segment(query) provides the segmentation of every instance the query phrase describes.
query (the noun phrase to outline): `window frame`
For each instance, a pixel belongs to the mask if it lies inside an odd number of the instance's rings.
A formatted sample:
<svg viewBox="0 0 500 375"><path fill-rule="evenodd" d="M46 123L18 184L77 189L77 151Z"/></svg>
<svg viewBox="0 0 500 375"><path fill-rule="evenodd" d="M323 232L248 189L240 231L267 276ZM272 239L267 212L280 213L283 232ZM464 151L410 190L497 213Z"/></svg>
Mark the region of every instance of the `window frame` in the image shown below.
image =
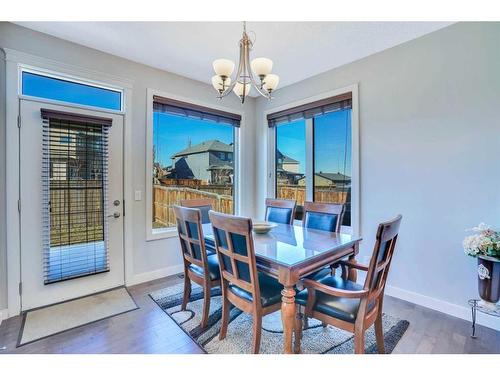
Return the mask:
<svg viewBox="0 0 500 375"><path fill-rule="evenodd" d="M184 97L171 93L150 88L147 88L147 108L146 131L146 227L146 241L154 241L169 238L176 237L178 232L176 227L154 229L152 219L153 212L152 208L153 202L153 183L151 173L153 166L153 157L152 153L153 145L153 123L154 119L153 100L153 96L160 96L192 104L241 115L240 127L233 127L234 141L234 154L233 158L234 166L233 200L234 214L238 215L240 211L240 162L241 158L240 137L240 129L244 125L245 117L243 111L239 111L234 109Z"/></svg>
<svg viewBox="0 0 500 375"><path fill-rule="evenodd" d="M266 110L263 114L263 123L267 130L267 197L275 197L277 192L276 187L276 150L277 142L276 129L279 125L272 127L268 127L267 115L273 113L331 97L352 92L351 127L351 166L352 170L351 183L351 226L342 226L342 232L357 235L361 235L360 217L360 182L359 173L360 169L359 150L359 115L358 92L358 83L348 86L327 92L311 97ZM313 202L314 194L314 133L313 118L305 119L306 125L306 199Z"/></svg>
<svg viewBox="0 0 500 375"><path fill-rule="evenodd" d="M23 64L19 64L18 73L18 94L20 98L30 99L55 104L76 106L80 108L114 113L121 114L125 113L125 90L121 87L103 83L99 81L92 80L79 77L36 67L30 66ZM91 87L112 91L120 93L120 109L114 109L103 107L87 105L79 103L68 101L52 99L43 97L24 94L22 90L23 84L23 74L24 72L46 77L78 84Z"/></svg>

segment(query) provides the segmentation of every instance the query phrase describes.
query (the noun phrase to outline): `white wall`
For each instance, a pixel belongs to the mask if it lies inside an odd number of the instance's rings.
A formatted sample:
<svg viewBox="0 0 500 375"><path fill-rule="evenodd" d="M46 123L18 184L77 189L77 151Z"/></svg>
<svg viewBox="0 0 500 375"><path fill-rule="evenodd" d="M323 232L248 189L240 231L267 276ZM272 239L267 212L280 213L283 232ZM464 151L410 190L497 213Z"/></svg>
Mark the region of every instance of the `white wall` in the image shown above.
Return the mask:
<svg viewBox="0 0 500 375"><path fill-rule="evenodd" d="M266 167L266 124L261 121L263 111L355 83L359 83L361 211L361 232L364 239L360 259L371 253L377 223L401 213L403 217L400 239L388 282L391 293L468 318L467 299L477 295L475 260L463 254L461 243L467 229L483 221L500 228L500 23L460 23L276 91L272 103L259 99L257 105L256 165L258 171ZM262 202L266 195L265 175L257 173L256 202Z"/></svg>
<svg viewBox="0 0 500 375"><path fill-rule="evenodd" d="M147 242L145 226L146 218L145 188L148 172L145 168L146 162L146 96L148 88L171 93L218 106L222 105L238 111L249 110L249 115L244 114L240 136L243 176L241 187L241 214L248 214L248 210L252 210L254 169L253 164L253 139L254 99L250 98L243 108L234 95L229 96L222 102L217 101L215 91L208 85L176 75L142 65L18 26L10 23L0 22L0 48L8 48L78 67L92 70L132 80L132 130L131 165L124 167L132 173L133 190L141 190L143 194L143 201L133 202L133 211L125 214L133 217L132 252L132 267L133 277L129 281L133 283L164 276L168 272L180 271L181 262L180 251L178 247L178 238L172 238ZM1 76L0 81L1 120L0 139L1 150L0 155L0 213L0 306L0 310L6 307L6 268L5 257L6 249L4 245L5 233L3 210L5 195L3 188L5 180L3 176L5 164L3 157L5 140L4 123L5 117L4 100L5 85L4 80L5 74L3 58L0 65ZM167 35L164 43L168 43Z"/></svg>

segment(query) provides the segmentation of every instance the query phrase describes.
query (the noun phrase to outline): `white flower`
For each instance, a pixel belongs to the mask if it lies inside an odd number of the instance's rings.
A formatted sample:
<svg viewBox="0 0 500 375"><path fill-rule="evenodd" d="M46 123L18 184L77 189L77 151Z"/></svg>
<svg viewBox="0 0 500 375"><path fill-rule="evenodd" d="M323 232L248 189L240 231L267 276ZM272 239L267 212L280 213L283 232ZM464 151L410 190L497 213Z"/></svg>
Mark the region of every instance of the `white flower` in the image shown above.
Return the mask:
<svg viewBox="0 0 500 375"><path fill-rule="evenodd" d="M491 229L492 228L488 225L482 222L478 226L474 227L471 229L470 230L477 233L483 232Z"/></svg>

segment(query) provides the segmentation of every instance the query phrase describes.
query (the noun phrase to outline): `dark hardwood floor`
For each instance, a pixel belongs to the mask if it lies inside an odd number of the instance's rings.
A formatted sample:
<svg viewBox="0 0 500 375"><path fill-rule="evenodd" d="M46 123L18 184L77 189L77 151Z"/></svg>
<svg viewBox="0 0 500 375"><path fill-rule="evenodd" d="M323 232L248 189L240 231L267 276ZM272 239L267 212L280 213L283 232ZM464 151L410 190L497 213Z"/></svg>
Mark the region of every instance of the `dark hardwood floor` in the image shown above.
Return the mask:
<svg viewBox="0 0 500 375"><path fill-rule="evenodd" d="M20 317L14 317L2 322L0 326L0 347L7 347L2 353L178 353L203 353L200 349L148 296L149 292L181 282L177 275L130 287L129 290L140 308L130 312L81 327L17 348L16 344L21 323ZM391 297L386 297L384 311L392 315L410 321L410 326L393 353L500 353L500 332L481 326L477 327L477 339L470 338L470 322L456 318Z"/></svg>

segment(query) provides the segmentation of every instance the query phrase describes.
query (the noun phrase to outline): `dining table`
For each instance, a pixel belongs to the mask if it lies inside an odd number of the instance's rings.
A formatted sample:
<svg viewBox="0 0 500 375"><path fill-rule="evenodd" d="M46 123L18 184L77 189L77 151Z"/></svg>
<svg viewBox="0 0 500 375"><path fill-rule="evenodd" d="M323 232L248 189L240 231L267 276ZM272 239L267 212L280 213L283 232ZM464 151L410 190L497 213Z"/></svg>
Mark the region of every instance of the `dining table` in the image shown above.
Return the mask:
<svg viewBox="0 0 500 375"><path fill-rule="evenodd" d="M308 228L300 225L277 224L271 231L265 234L259 234L253 233L253 237L257 270L277 279L283 287L282 293L281 315L283 326L283 353L293 353L293 334L296 316L296 305L295 301L296 287L303 278L344 258L348 257L351 262L355 262L355 257L359 250L359 244L362 238L353 234L331 232ZM215 243L211 223L203 224L203 233L207 247L215 249ZM355 269L351 269L348 277L351 281L356 279Z"/></svg>

